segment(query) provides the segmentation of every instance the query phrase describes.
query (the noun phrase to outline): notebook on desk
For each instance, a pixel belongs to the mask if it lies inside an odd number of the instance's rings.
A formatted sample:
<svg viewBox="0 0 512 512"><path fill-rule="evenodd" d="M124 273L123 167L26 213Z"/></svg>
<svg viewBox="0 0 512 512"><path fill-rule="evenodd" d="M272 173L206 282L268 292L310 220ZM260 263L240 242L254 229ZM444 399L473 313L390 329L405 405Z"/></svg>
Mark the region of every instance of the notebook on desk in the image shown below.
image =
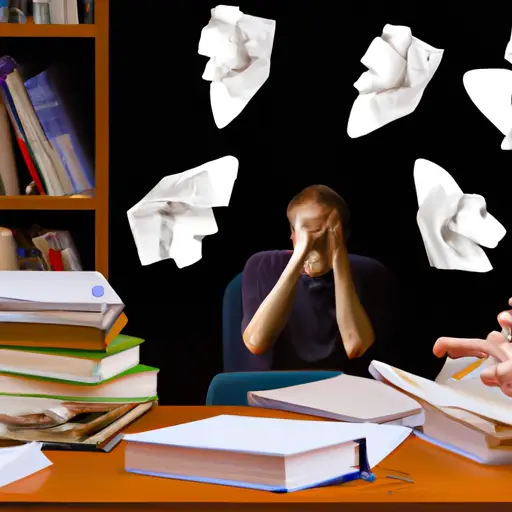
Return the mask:
<svg viewBox="0 0 512 512"><path fill-rule="evenodd" d="M409 435L410 430L403 427L375 425L358 425L319 421L286 420L240 416L223 415L212 418L136 434L126 435L125 468L128 472L145 475L277 492L288 492L345 482L361 478L371 480L370 467L378 463L399 445Z"/></svg>

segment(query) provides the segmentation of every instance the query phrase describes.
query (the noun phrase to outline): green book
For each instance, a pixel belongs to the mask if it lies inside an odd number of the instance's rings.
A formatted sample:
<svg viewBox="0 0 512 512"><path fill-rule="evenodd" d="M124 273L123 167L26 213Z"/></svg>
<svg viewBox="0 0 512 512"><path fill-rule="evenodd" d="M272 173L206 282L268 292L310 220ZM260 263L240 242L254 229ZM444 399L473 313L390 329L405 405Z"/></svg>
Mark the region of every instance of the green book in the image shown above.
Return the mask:
<svg viewBox="0 0 512 512"><path fill-rule="evenodd" d="M52 378L59 380L88 383L96 383L108 380L138 365L140 361L140 345L145 341L140 338L124 335L118 335L110 345L108 351L92 351L52 348L36 348L0 346L0 372L4 372L21 375Z"/></svg>
<svg viewBox="0 0 512 512"><path fill-rule="evenodd" d="M47 348L31 347L22 347L4 346L0 345L0 350L7 350L46 354L52 354L69 357L75 357L85 359L89 359L100 360L111 355L130 349L143 343L143 339L127 335L119 334L112 342L105 351L74 350L74 349Z"/></svg>
<svg viewBox="0 0 512 512"><path fill-rule="evenodd" d="M0 395L9 396L47 398L68 401L134 403L157 399L157 380L158 368L139 364L138 365L104 381L95 383L66 380L9 372L0 372Z"/></svg>

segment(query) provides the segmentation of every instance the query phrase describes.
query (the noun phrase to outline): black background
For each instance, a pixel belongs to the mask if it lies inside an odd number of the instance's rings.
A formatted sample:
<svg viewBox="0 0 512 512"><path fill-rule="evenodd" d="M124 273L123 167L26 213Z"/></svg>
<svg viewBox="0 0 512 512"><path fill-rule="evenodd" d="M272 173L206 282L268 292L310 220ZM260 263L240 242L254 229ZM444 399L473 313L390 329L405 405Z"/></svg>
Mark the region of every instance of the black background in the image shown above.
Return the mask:
<svg viewBox="0 0 512 512"><path fill-rule="evenodd" d="M128 333L147 339L141 355L145 363L159 367L159 394L163 404L201 404L212 376L222 371L221 304L224 287L255 251L291 247L285 209L290 198L308 184L321 183L336 189L348 202L354 219L349 251L379 259L399 278L404 306L403 331L394 348L407 369L433 378L440 366L431 353L432 343L441 335L481 337L497 327L496 316L512 293L509 276L512 237L508 234L489 255L495 270L485 274L430 269L416 221L417 203L413 177L415 159L429 159L448 171L465 192L484 195L490 212L507 227L512 219L509 192L512 153L499 149L504 136L476 109L463 88L462 77L466 71L479 68L512 68L503 58L512 23L512 7L484 14L483 7L468 11L412 2L407 10L385 2L363 3L362 8L341 7L342 2L299 1L273 1L239 2L244 13L277 20L270 77L239 117L221 131L215 127L209 101L209 84L201 78L207 59L197 54L200 31L208 22L215 2L147 0L141 12L111 4L111 149L110 282L125 302L129 323ZM241 163L230 206L214 210L220 232L203 241L203 260L179 271L172 260L141 267L125 213L166 175L181 172L226 155L236 156ZM348 116L357 92L352 85L366 68L359 62L373 38L380 36L385 23L411 26L413 35L446 53L416 112L359 139L350 139L346 132Z"/></svg>

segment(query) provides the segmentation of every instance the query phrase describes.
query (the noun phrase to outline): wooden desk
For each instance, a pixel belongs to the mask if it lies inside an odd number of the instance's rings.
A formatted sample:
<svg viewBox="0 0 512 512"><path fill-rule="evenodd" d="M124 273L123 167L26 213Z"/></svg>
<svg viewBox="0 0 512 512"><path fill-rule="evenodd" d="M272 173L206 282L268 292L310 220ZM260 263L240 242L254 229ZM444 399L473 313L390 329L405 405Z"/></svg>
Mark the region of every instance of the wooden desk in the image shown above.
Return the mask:
<svg viewBox="0 0 512 512"><path fill-rule="evenodd" d="M55 512L92 510L96 512L169 510L184 511L262 511L269 512L287 510L295 512L307 511L318 512L329 510L340 512L363 511L439 511L479 510L489 512L500 510L510 510L512 499L512 467L484 467L438 449L412 436L375 470L378 479L372 483L358 481L343 485L286 494L281 494L135 475L124 472L124 445L120 445L110 454L86 453L46 452L54 465L36 474L0 489L0 511L38 511ZM136 432L201 419L220 414L235 414L256 416L313 419L309 417L245 407L159 407L132 425L127 431ZM415 483L407 483L386 478L388 474L396 474L392 470L406 472Z"/></svg>

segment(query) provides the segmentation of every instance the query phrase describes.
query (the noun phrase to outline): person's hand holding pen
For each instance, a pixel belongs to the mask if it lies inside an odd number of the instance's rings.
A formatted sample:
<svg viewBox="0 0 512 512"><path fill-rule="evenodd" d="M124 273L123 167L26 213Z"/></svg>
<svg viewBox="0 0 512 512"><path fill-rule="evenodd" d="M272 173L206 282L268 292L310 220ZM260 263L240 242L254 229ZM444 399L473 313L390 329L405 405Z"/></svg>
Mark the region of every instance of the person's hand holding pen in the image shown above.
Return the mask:
<svg viewBox="0 0 512 512"><path fill-rule="evenodd" d="M498 316L498 322L503 329L502 334L494 331L489 334L485 340L442 337L437 340L433 348L434 354L439 358L448 356L454 359L466 357L491 358L488 367L483 370L480 376L483 383L488 386L499 387L505 395L512 397L512 345L511 341L512 325L512 310L502 312ZM512 306L512 297L509 301L509 305Z"/></svg>

